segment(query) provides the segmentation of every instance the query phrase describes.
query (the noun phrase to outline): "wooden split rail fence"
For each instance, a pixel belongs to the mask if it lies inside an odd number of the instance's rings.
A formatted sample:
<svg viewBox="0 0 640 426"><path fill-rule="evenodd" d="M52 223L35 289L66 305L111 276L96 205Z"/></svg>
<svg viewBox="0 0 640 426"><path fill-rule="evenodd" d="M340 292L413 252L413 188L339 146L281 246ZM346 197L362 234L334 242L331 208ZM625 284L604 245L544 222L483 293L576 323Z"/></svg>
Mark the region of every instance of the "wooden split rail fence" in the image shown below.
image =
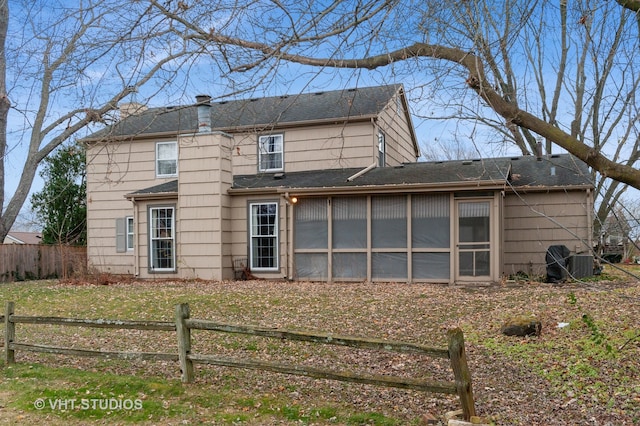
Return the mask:
<svg viewBox="0 0 640 426"><path fill-rule="evenodd" d="M107 358L178 361L182 372L182 381L186 383L194 380L194 364L202 364L259 370L326 379L416 390L433 393L458 394L465 420L475 415L475 405L472 390L471 377L466 358L463 334L459 327L448 331L448 348L437 348L411 343L335 335L328 333L291 331L282 329L217 323L213 321L191 318L188 304L176 305L175 322L64 318L14 315L14 302L6 302L4 317L5 333L5 364L15 363L15 351L26 351L74 356L83 356ZM451 382L419 379L386 375L355 374L347 371L341 372L301 365L289 365L252 359L242 359L191 353L191 330L203 330L257 336L268 338L344 346L362 349L424 355L429 357L449 359L455 380ZM100 351L23 343L16 340L16 324L38 324L103 328L170 331L177 333L178 353Z"/></svg>

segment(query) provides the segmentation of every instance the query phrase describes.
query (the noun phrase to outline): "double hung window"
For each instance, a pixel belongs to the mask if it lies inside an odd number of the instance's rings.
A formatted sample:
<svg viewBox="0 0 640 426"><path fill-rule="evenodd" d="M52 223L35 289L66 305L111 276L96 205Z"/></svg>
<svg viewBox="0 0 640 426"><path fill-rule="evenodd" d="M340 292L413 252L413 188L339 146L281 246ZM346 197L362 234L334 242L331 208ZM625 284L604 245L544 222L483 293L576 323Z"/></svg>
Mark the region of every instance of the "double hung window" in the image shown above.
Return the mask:
<svg viewBox="0 0 640 426"><path fill-rule="evenodd" d="M134 219L132 216L128 216L127 218L126 216L126 251L130 251L134 249Z"/></svg>
<svg viewBox="0 0 640 426"><path fill-rule="evenodd" d="M260 136L258 143L259 171L262 172L283 171L283 135L269 135L267 136Z"/></svg>
<svg viewBox="0 0 640 426"><path fill-rule="evenodd" d="M160 142L156 144L156 177L160 178L167 177L173 177L177 176L178 152L177 142Z"/></svg>
<svg viewBox="0 0 640 426"><path fill-rule="evenodd" d="M251 256L250 265L252 270L261 271L274 271L278 270L278 205L274 202L269 202L265 203L254 203L250 204L250 250Z"/></svg>
<svg viewBox="0 0 640 426"><path fill-rule="evenodd" d="M149 210L150 223L149 236L149 248L150 252L149 261L149 270L156 272L170 272L175 271L175 222L174 207L151 207Z"/></svg>

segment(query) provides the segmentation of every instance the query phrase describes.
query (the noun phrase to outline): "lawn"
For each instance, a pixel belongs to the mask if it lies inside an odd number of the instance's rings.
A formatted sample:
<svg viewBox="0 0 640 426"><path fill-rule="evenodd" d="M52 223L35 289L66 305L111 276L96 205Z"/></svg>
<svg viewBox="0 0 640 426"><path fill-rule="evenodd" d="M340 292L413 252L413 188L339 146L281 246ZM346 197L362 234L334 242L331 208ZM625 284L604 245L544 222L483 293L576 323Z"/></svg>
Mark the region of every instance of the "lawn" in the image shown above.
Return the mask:
<svg viewBox="0 0 640 426"><path fill-rule="evenodd" d="M554 285L523 281L473 287L388 283L352 283L330 284L253 281L235 282L126 282L103 285L46 281L1 284L1 301L14 301L16 315L172 321L176 304L189 303L192 317L231 323L317 331L412 342L446 348L446 330L458 326L464 330L478 414L496 424L632 424L640 422L640 285L637 280L610 271L598 281ZM4 365L0 378L0 423L69 424L338 424L417 425L426 412L438 417L459 407L457 397L221 367L196 366L195 384L181 384L179 364L168 361L122 361L17 352L15 365ZM348 350L344 348L196 331L193 336L193 352L303 364L332 369L452 380L447 363L410 355ZM18 324L17 341L111 351L177 352L174 332L94 329ZM520 338L503 336L499 329L507 317L526 314L536 316L543 324L539 337Z"/></svg>

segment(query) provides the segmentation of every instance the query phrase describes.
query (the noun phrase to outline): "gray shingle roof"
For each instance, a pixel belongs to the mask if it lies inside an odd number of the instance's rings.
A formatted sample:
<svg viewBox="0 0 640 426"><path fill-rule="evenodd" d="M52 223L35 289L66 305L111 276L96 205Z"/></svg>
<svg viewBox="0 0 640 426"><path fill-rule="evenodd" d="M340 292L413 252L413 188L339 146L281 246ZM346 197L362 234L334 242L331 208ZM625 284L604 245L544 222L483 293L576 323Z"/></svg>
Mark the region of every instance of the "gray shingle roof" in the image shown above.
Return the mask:
<svg viewBox="0 0 640 426"><path fill-rule="evenodd" d="M560 154L547 157L542 157L539 162L534 156L516 157L511 159L512 169L512 173L510 182L511 186L519 188L530 187L556 187L579 186L593 186L593 180L587 164L570 154Z"/></svg>
<svg viewBox="0 0 640 426"><path fill-rule="evenodd" d="M164 183L143 189L128 194L129 196L144 195L149 195L172 194L177 194L178 190L178 180L172 180Z"/></svg>
<svg viewBox="0 0 640 426"><path fill-rule="evenodd" d="M563 188L592 186L591 176L585 163L568 154L544 157L539 160L532 156L484 159L409 163L398 167L375 168L349 182L347 179L363 169L359 168L333 169L276 174L240 175L234 176L233 189L266 189L287 188L304 189L335 188L380 187L384 185L437 184L453 184L468 183L471 189L480 183L509 185L516 189L537 188ZM134 192L130 195L152 195L164 193L177 193L179 187L176 180Z"/></svg>
<svg viewBox="0 0 640 426"><path fill-rule="evenodd" d="M286 173L280 178L272 174L235 176L233 187L237 189L244 188L267 188L271 187L308 188L354 187L369 186L413 184L440 184L464 182L474 183L483 182L487 183L505 181L509 172L510 162L504 158L495 160L482 160L410 163L397 167L389 167L375 168L351 181L346 180L363 169L356 168Z"/></svg>
<svg viewBox="0 0 640 426"><path fill-rule="evenodd" d="M339 90L323 92L219 102L212 102L210 110L213 130L226 130L242 127L262 128L280 124L310 121L332 120L341 121L346 119L365 118L377 115L389 102L402 86L398 84L392 85ZM89 140L111 137L118 137L170 132L181 133L193 133L198 129L197 105L177 107L151 108L141 113L127 117L121 121L88 137Z"/></svg>
<svg viewBox="0 0 640 426"><path fill-rule="evenodd" d="M414 184L457 184L467 182L472 186L478 183L503 182L517 188L588 186L592 185L590 173L586 164L569 154L544 157L540 160L532 156L521 157L409 163L399 167L376 168L351 181L346 179L362 169L345 169L286 173L283 177L275 179L273 174L234 176L234 188L268 188L273 187L296 188L319 188Z"/></svg>

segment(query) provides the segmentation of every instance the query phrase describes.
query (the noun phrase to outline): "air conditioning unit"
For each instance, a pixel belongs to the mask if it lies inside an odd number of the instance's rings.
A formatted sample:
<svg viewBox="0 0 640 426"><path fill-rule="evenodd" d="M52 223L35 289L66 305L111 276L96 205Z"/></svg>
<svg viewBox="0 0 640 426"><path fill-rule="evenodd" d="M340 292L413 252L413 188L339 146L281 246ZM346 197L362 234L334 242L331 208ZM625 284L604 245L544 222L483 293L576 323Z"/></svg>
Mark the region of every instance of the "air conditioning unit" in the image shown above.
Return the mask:
<svg viewBox="0 0 640 426"><path fill-rule="evenodd" d="M570 255L568 268L570 273L573 277L578 279L580 278L589 277L594 275L593 268L594 263L592 255L575 255L571 256Z"/></svg>

